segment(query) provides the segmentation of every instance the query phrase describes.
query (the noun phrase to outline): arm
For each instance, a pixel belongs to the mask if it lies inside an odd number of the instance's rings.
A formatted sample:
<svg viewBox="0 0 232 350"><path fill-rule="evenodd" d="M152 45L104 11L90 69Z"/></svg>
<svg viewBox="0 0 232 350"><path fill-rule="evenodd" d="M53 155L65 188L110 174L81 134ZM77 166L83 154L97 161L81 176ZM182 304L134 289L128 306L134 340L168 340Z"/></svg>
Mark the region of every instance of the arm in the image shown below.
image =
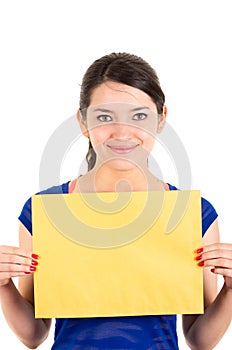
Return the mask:
<svg viewBox="0 0 232 350"><path fill-rule="evenodd" d="M47 338L51 323L51 319L35 319L34 315L33 294L33 274L24 274L30 272L30 268L32 260L31 256L32 246L32 239L30 234L24 226L20 224L19 236L20 246L19 248L6 246L0 247L0 299L3 312L7 322L16 335L22 342L23 344L32 349L36 348L39 345ZM19 277L18 290L12 280L12 277Z"/></svg>
<svg viewBox="0 0 232 350"><path fill-rule="evenodd" d="M183 329L186 340L189 346L193 350L210 350L216 346L225 333L229 326L232 318L232 245L219 243L219 233L217 219L209 228L206 233L203 240L204 246L203 252L201 253L202 257L200 261L204 264L204 292L205 312L201 315L183 315ZM216 278L217 274L223 275L225 282L219 294L217 296L217 283Z"/></svg>

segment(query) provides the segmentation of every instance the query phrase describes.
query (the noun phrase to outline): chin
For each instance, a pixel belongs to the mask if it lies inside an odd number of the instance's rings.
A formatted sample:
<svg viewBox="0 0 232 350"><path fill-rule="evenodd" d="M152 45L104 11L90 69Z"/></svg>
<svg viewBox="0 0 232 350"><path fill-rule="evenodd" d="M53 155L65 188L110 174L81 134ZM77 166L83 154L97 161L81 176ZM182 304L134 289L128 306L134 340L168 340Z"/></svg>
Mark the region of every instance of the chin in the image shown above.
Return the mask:
<svg viewBox="0 0 232 350"><path fill-rule="evenodd" d="M128 160L119 159L115 159L107 162L106 165L112 169L112 170L119 171L130 171L137 168L143 169L143 167L136 163Z"/></svg>

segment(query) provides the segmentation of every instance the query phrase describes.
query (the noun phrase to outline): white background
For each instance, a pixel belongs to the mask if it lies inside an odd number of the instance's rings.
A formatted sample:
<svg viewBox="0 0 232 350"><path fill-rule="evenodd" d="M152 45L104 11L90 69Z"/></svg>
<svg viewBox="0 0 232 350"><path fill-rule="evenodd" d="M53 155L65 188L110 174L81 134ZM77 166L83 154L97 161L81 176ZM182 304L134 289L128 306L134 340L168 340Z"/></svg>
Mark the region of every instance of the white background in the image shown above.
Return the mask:
<svg viewBox="0 0 232 350"><path fill-rule="evenodd" d="M231 207L229 198L232 194L231 183L231 151L232 145L231 130L231 97L232 61L231 40L232 26L229 0L171 1L152 1L118 0L113 2L100 0L92 1L9 0L0 3L1 62L0 66L1 126L1 223L0 244L17 245L18 215L24 202L30 195L39 190L39 166L42 153L47 142L54 131L62 122L74 114L78 107L79 95L79 85L86 69L95 59L113 51L124 51L142 56L156 69L166 96L169 113L168 120L181 139L191 161L192 181L192 189L201 189L203 195L214 204L219 214L222 241L231 242ZM84 146L78 145L74 147L77 152L69 151L61 169L60 182L71 179L78 174L78 165L85 155ZM0 343L4 344L4 349L25 349L9 329L0 311ZM167 162L162 162L163 176L167 182L178 185L178 175L167 158ZM232 335L231 327L216 349L224 350L229 348L228 343ZM53 334L39 349L50 349ZM187 349L180 331L180 349Z"/></svg>

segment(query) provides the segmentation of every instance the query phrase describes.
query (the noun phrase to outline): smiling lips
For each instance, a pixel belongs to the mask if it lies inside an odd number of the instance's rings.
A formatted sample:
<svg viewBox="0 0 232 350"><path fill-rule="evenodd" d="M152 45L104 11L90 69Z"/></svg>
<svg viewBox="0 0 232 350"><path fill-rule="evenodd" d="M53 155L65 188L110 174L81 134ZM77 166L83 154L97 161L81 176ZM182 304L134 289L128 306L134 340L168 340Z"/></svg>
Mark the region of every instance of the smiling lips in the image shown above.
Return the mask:
<svg viewBox="0 0 232 350"><path fill-rule="evenodd" d="M138 145L139 144L135 144L131 145L107 145L108 149L109 148L114 152L118 154L127 154L134 150Z"/></svg>

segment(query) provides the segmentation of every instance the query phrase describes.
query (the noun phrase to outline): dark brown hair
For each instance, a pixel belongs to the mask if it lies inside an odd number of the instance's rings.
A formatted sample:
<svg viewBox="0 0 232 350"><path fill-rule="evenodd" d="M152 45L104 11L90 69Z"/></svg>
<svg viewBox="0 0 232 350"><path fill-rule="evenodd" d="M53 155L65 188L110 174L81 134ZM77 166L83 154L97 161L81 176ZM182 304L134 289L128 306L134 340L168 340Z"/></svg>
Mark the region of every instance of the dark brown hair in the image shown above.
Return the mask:
<svg viewBox="0 0 232 350"><path fill-rule="evenodd" d="M144 60L138 56L126 53L111 53L100 58L93 62L87 70L83 78L81 87L80 98L80 109L82 112L82 116L85 117L85 113L84 113L90 104L92 93L95 88L106 81L113 81L125 84L141 90L150 96L156 105L157 107L158 114L162 114L165 101L165 96L160 86L159 80L155 70ZM96 160L96 154L92 146L91 142L89 142L89 149L86 158L88 165L88 171L94 167Z"/></svg>

